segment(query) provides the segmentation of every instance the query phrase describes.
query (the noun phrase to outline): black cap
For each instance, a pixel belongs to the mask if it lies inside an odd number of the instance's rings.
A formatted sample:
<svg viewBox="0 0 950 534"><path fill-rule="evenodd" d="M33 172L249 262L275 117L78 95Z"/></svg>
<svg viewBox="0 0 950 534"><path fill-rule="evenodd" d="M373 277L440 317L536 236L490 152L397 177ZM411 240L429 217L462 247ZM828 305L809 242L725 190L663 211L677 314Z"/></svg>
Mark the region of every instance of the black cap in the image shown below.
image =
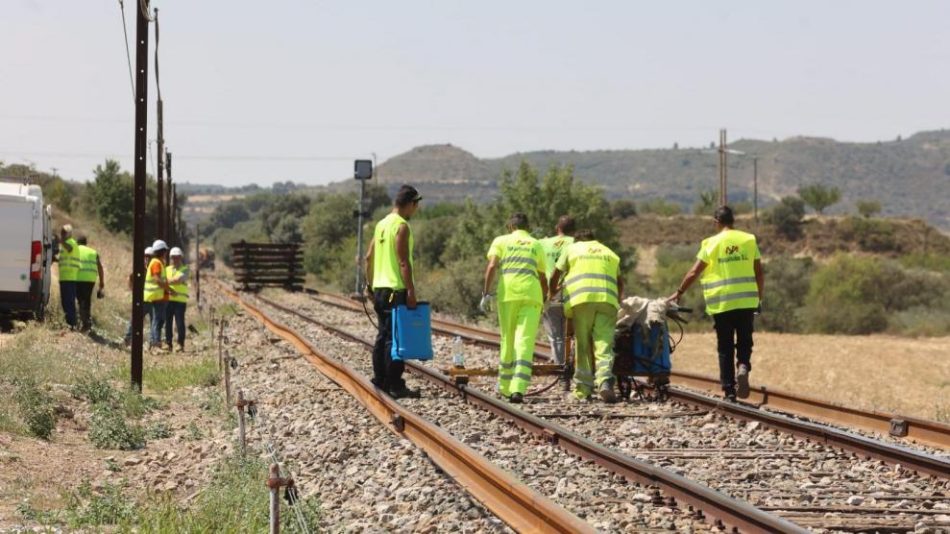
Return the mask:
<svg viewBox="0 0 950 534"><path fill-rule="evenodd" d="M402 185L395 196L395 204L398 206L405 206L411 203L415 203L421 201L423 197L419 193L416 188L410 185Z"/></svg>
<svg viewBox="0 0 950 534"><path fill-rule="evenodd" d="M730 225L734 224L734 214L732 209L728 206L721 206L715 211L714 216L714 220L724 225Z"/></svg>

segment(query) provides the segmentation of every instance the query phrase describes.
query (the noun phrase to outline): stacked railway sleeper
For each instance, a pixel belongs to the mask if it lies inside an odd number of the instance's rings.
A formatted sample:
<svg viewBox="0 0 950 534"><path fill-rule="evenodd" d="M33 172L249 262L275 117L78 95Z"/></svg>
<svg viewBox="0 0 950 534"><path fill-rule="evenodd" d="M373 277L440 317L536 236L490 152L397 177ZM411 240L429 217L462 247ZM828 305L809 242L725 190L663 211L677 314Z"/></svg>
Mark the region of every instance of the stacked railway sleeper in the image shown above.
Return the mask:
<svg viewBox="0 0 950 534"><path fill-rule="evenodd" d="M947 467L945 459L937 459L937 475L923 475L901 466L865 458L850 452L782 432L755 421L739 420L716 409L703 409L682 402L654 403L632 402L613 405L568 402L560 386L531 397L521 410L587 437L622 454L660 466L815 531L882 532L937 531L950 528L950 481L938 471ZM299 294L271 294L267 295L290 307L299 314L291 319L312 336L326 335L322 328L304 324L301 315L313 317L368 341L376 332L364 315L324 304ZM618 501L666 503L665 509L675 501L641 488L628 492L606 491ZM445 424L469 439L472 432L482 440L485 433L471 429L479 414L466 411L463 422L449 414ZM466 361L469 366L491 366L497 363L497 351L471 346L467 348ZM421 404L438 413L457 396L426 387ZM450 365L450 340L440 336L434 339L436 358L430 365L437 368ZM365 347L353 347L348 358L365 369L369 361ZM468 385L489 393L494 391L494 379L485 377ZM561 486L575 482L573 469L560 470ZM553 377L537 378L542 384Z"/></svg>

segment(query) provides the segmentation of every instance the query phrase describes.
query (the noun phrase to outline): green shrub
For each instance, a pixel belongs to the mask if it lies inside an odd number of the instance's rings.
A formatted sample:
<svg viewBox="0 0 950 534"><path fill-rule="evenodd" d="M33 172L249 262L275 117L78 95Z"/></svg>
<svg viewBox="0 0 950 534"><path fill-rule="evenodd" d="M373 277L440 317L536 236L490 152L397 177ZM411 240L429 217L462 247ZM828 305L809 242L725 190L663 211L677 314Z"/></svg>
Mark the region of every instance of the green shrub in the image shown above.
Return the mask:
<svg viewBox="0 0 950 534"><path fill-rule="evenodd" d="M841 192L839 188L820 184L810 184L812 185L803 186L798 189L798 193L801 198L806 204L814 209L819 215L823 214L824 210L840 201L841 197Z"/></svg>
<svg viewBox="0 0 950 534"><path fill-rule="evenodd" d="M950 309L937 309L929 307L914 307L891 315L888 330L896 334L915 336L943 336L950 333Z"/></svg>
<svg viewBox="0 0 950 534"><path fill-rule="evenodd" d="M171 430L164 421L156 421L147 428L145 432L146 439L162 439L170 437L172 434Z"/></svg>
<svg viewBox="0 0 950 534"><path fill-rule="evenodd" d="M29 433L36 437L47 440L51 437L56 425L56 418L53 399L48 393L40 389L32 379L22 379L17 381L16 386L15 400L17 404L20 417L23 421Z"/></svg>
<svg viewBox="0 0 950 534"><path fill-rule="evenodd" d="M796 240L803 236L802 226L802 222L805 212L805 206L804 201L797 197L783 197L781 202L773 207L765 213L764 220L769 224L775 227L776 231L790 240Z"/></svg>
<svg viewBox="0 0 950 534"><path fill-rule="evenodd" d="M856 202L856 208L859 214L865 218L871 218L882 212L882 206L880 202L872 200L860 200Z"/></svg>
<svg viewBox="0 0 950 534"><path fill-rule="evenodd" d="M96 404L106 402L113 402L119 395L108 380L90 375L86 375L79 378L76 383L72 386L71 391L72 395L76 398L86 400L92 404Z"/></svg>
<svg viewBox="0 0 950 534"><path fill-rule="evenodd" d="M902 265L908 268L915 268L946 273L950 273L950 255L942 254L919 252L906 255L900 257L899 260Z"/></svg>
<svg viewBox="0 0 950 534"><path fill-rule="evenodd" d="M899 244L896 233L896 227L893 222L881 219L870 219L851 216L841 222L840 229L841 235L844 239L856 242L861 250L869 252L875 252L879 253L894 252L899 250Z"/></svg>
<svg viewBox="0 0 950 534"><path fill-rule="evenodd" d="M658 198L641 202L638 208L639 213L663 216L673 216L678 215L683 211L680 205L671 203L662 198Z"/></svg>
<svg viewBox="0 0 950 534"><path fill-rule="evenodd" d="M478 305L481 298L483 287L484 262L473 265L473 260L462 260L451 263L444 269L425 274L425 285L419 285L420 296L425 299L431 299L434 311L454 313L468 319L474 318L480 315ZM489 314L491 319L495 314Z"/></svg>
<svg viewBox="0 0 950 534"><path fill-rule="evenodd" d="M93 490L89 482L85 480L77 490L68 496L64 517L67 524L74 529L105 525L114 525L132 518L137 514L137 506L134 500L125 494L122 486L108 484L98 493Z"/></svg>
<svg viewBox="0 0 950 534"><path fill-rule="evenodd" d="M95 447L105 449L133 450L142 448L145 444L145 433L140 426L127 423L121 411L109 404L98 404L94 408L89 430L89 438Z"/></svg>
<svg viewBox="0 0 950 534"><path fill-rule="evenodd" d="M780 332L801 332L804 326L802 312L815 268L813 261L809 258L776 257L768 261L764 267L766 283L766 290L764 300L762 304L763 312L756 322L760 325L766 330Z"/></svg>

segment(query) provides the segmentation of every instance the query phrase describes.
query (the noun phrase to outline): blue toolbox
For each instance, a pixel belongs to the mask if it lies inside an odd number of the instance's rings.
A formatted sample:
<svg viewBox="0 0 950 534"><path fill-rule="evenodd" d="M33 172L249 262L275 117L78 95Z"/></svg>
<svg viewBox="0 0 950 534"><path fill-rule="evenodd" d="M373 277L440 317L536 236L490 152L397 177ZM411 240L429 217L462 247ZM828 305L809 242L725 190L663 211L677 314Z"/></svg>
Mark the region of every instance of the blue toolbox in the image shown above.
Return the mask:
<svg viewBox="0 0 950 534"><path fill-rule="evenodd" d="M429 304L425 302L419 302L416 307L411 309L404 305L397 305L392 312L392 347L391 356L393 360L432 360L433 354L431 328L431 313Z"/></svg>

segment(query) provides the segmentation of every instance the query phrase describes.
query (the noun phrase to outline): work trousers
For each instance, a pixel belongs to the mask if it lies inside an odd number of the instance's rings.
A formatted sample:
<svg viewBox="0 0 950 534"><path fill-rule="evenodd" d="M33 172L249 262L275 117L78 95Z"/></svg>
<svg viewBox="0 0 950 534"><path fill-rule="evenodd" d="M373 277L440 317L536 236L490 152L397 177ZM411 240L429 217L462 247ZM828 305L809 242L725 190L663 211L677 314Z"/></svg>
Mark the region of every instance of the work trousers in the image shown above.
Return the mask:
<svg viewBox="0 0 950 534"><path fill-rule="evenodd" d="M162 334L165 323L166 312L168 301L154 301L150 303L152 310L151 317L149 342L150 346L159 346L161 343Z"/></svg>
<svg viewBox="0 0 950 534"><path fill-rule="evenodd" d="M550 346L556 363L563 364L565 359L565 324L563 303L558 302L552 303L546 308L542 317L546 332L548 336Z"/></svg>
<svg viewBox="0 0 950 534"><path fill-rule="evenodd" d="M167 304L164 329L165 329L165 340L167 345L171 346L173 337L173 321L177 326L177 342L179 347L183 348L185 339L185 315L187 303L183 302L169 301Z"/></svg>
<svg viewBox="0 0 950 534"><path fill-rule="evenodd" d="M78 302L79 323L82 332L88 332L91 328L91 306L95 284L94 282L75 282L76 286L76 298Z"/></svg>
<svg viewBox="0 0 950 534"><path fill-rule="evenodd" d="M381 288L374 291L374 308L376 312L378 331L373 351L372 359L374 376L373 383L388 392L405 388L405 382L402 377L404 370L404 362L400 360L393 360L391 356L392 348L392 310L398 305L406 305L406 290L395 291L388 288Z"/></svg>
<svg viewBox="0 0 950 534"><path fill-rule="evenodd" d="M584 303L573 306L573 321L576 349L574 383L574 395L578 398L587 398L595 386L600 387L604 382L613 381L614 377L612 370L614 361L613 349L617 314L617 308L608 303Z"/></svg>
<svg viewBox="0 0 950 534"><path fill-rule="evenodd" d="M500 360L498 378L499 392L506 397L516 393L524 394L529 386L532 375L534 348L540 320L542 304L534 301L520 300L498 303L498 314L500 329Z"/></svg>
<svg viewBox="0 0 950 534"><path fill-rule="evenodd" d="M721 384L724 391L728 392L733 391L736 385L735 376L735 369L738 364L744 364L751 370L751 359L753 344L754 309L740 309L720 313L712 315L717 336L717 346L719 362Z"/></svg>
<svg viewBox="0 0 950 534"><path fill-rule="evenodd" d="M146 318L147 324L151 325L151 303L147 302L143 302L142 306L143 312L143 318ZM131 318L128 323L126 332L124 338L125 342L127 343L131 342L133 324Z"/></svg>
<svg viewBox="0 0 950 534"><path fill-rule="evenodd" d="M60 288L61 304L67 325L71 328L77 327L77 314L76 310L77 288L75 281L59 281Z"/></svg>

